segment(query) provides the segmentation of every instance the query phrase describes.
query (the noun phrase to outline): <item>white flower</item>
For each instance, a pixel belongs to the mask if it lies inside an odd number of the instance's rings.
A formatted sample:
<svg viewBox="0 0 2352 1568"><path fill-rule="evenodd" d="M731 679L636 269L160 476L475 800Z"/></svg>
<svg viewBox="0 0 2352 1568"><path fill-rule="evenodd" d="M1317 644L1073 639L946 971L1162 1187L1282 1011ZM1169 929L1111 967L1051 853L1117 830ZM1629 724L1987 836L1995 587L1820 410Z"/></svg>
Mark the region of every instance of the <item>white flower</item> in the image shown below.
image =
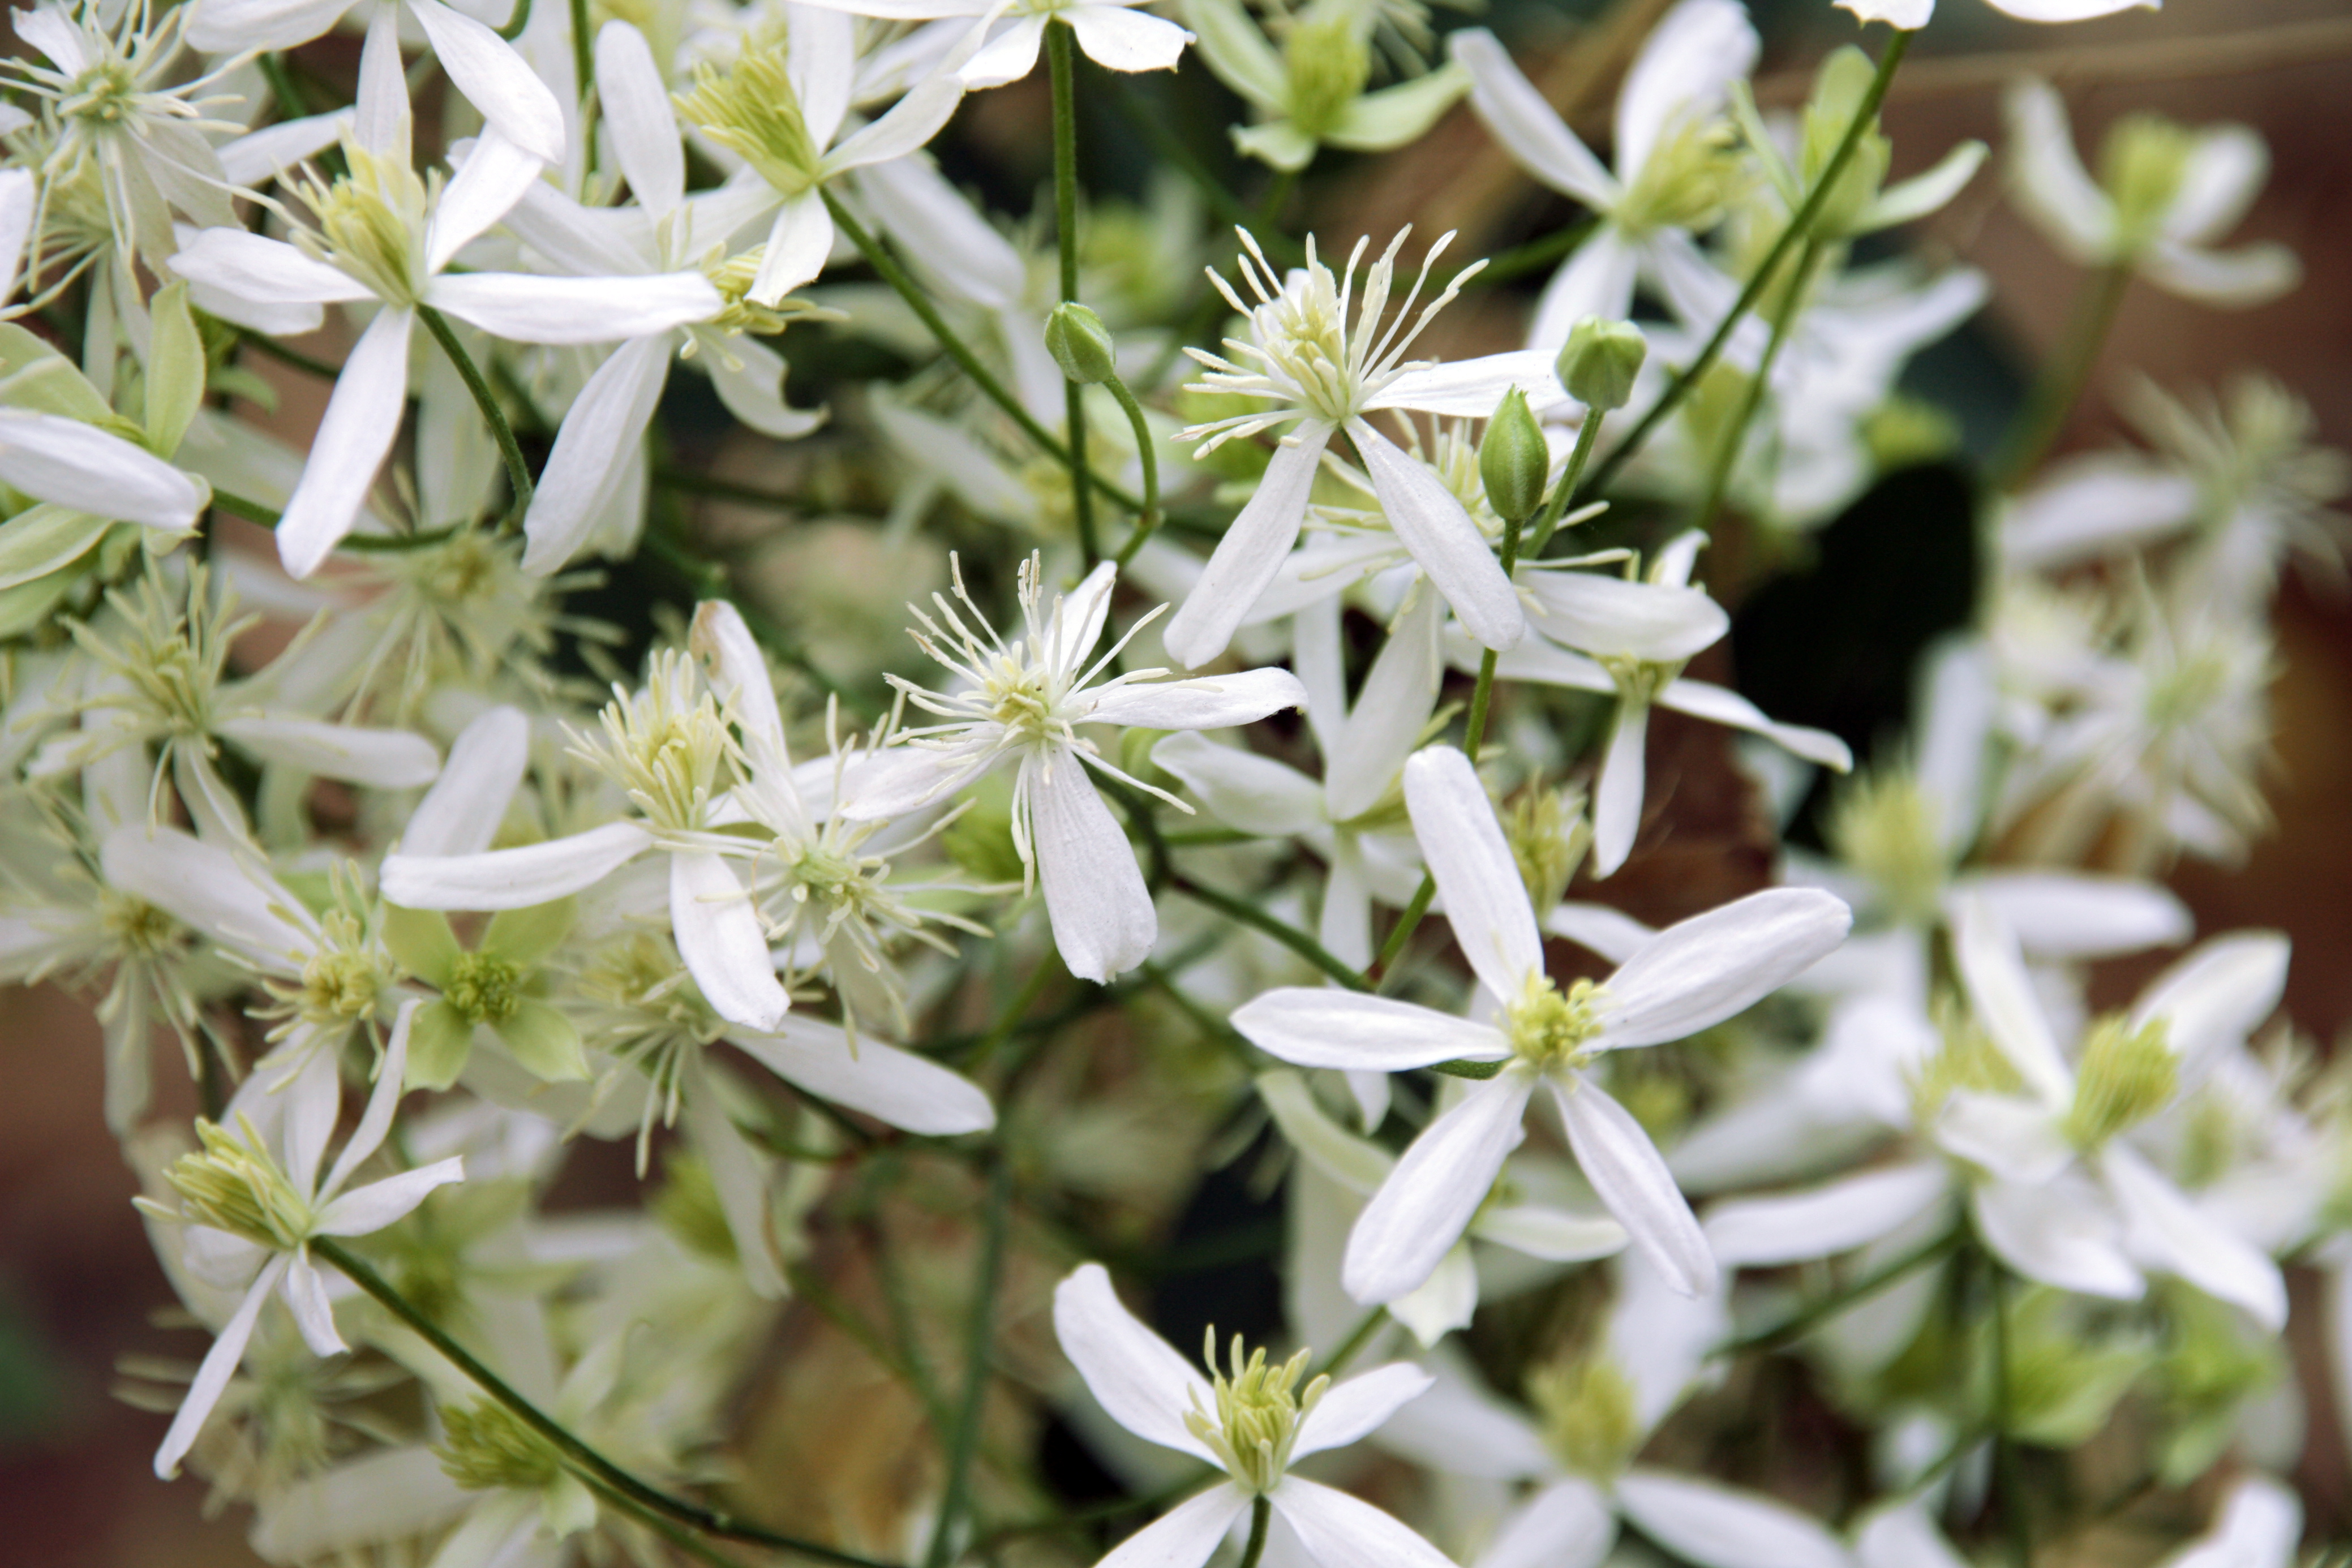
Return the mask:
<svg viewBox="0 0 2352 1568"><path fill-rule="evenodd" d="M2113 15L2134 6L2158 9L2161 0L1987 0L1998 10L2024 21L2049 24L2073 22ZM1932 17L1936 0L1833 0L1839 7L1848 9L1860 23L1884 22L1906 32L1923 28Z"/></svg>
<svg viewBox="0 0 2352 1568"><path fill-rule="evenodd" d="M1530 565L1520 568L1518 582L1536 601L1538 636L1503 653L1496 664L1497 677L1615 695L1619 699L1594 787L1594 872L1604 878L1622 867L1639 832L1645 786L1645 749L1649 710L1654 705L1761 735L1799 757L1842 771L1851 767L1851 752L1839 737L1817 729L1777 723L1728 688L1682 677L1684 664L1729 631L1728 616L1687 579L1705 538L1695 531L1679 537L1658 554L1645 580L1621 580L1589 572ZM1472 650L1457 643L1454 660L1476 667Z"/></svg>
<svg viewBox="0 0 2352 1568"><path fill-rule="evenodd" d="M309 1256L310 1239L367 1235L405 1216L436 1186L463 1179L463 1159L451 1157L343 1192L346 1182L385 1142L403 1086L410 1019L417 1002L404 1004L391 1035L366 1111L323 1180L319 1169L337 1119L341 1092L335 1052L320 1051L289 1081L254 1076L231 1103L228 1127L198 1123L204 1150L184 1156L165 1173L182 1200L177 1210L152 1205L159 1218L184 1222L189 1268L209 1282L245 1290L235 1312L220 1330L154 1459L157 1476L171 1479L236 1370L263 1307L273 1293L281 1295L310 1349L321 1357L344 1353L323 1278Z"/></svg>
<svg viewBox="0 0 2352 1568"><path fill-rule="evenodd" d="M1343 1282L1360 1301L1387 1302L1419 1286L1463 1233L1522 1134L1524 1112L1539 1085L1551 1088L1580 1167L1645 1257L1685 1294L1711 1291L1717 1272L1697 1223L1645 1132L1585 1071L1601 1051L1679 1040L1743 1010L1838 946L1851 923L1845 904L1816 890L1770 889L1660 932L1601 986L1580 980L1563 992L1548 977L1534 910L1486 793L1467 758L1451 747L1430 747L1406 764L1406 801L1449 920L1496 1019L1490 1024L1381 998L1336 990L1276 989L1234 1012L1233 1025L1264 1051L1299 1065L1402 1071L1450 1061L1501 1063L1500 1070L1426 1129L1368 1206L1349 1245Z"/></svg>
<svg viewBox="0 0 2352 1568"><path fill-rule="evenodd" d="M2274 1009L2284 984L2288 944L2275 934L2245 933L2204 943L2144 992L2129 1015L2095 1021L2071 1065L2063 1055L2012 934L1982 904L1966 904L1954 920L1954 953L1974 1016L2023 1092L1954 1088L1942 1109L1934 1131L1944 1149L1983 1173L1971 1193L1975 1226L1988 1246L2018 1272L2067 1291L2131 1300L2144 1292L2143 1268L2176 1274L2207 1293L2242 1308L2273 1333L2286 1321L2287 1293L2277 1266L2245 1240L2203 1212L2122 1134L2162 1111Z"/></svg>
<svg viewBox="0 0 2352 1568"><path fill-rule="evenodd" d="M1545 408L1563 400L1548 353L1500 354L1449 364L1403 359L1412 341L1484 262L1458 272L1416 317L1413 303L1451 233L1429 249L1412 287L1385 327L1396 257L1410 228L1400 232L1371 267L1349 322L1353 273L1370 241L1360 239L1339 277L1317 258L1310 236L1306 265L1278 280L1254 238L1244 232L1242 270L1258 302L1250 305L1214 272L1210 277L1234 310L1248 318L1252 342L1226 340L1224 348L1247 364L1188 347L1208 373L1193 390L1247 395L1277 405L1192 427L1182 437L1205 438L1195 455L1203 455L1226 441L1288 425L1255 495L1218 543L1199 581L1162 633L1169 653L1191 668L1216 658L1283 564L1306 517L1309 495L1330 436L1343 432L1353 444L1391 527L1474 637L1487 648L1508 648L1525 630L1519 604L1477 525L1440 478L1380 433L1362 416L1381 410L1410 410L1483 419L1514 386Z"/></svg>
<svg viewBox="0 0 2352 1568"><path fill-rule="evenodd" d="M1496 138L1536 179L1591 208L1602 223L1546 286L1528 334L1529 347L1556 353L1576 322L1589 314L1615 321L1628 317L1637 277L1656 281L1669 270L1704 268L1690 235L1715 223L1729 188L1733 151L1721 113L1732 83L1745 78L1758 57L1758 37L1738 0L1682 0L1658 24L1628 73L1618 99L1613 137L1615 172L1601 164L1485 29L1464 29L1448 36L1449 53L1471 74L1473 105Z"/></svg>
<svg viewBox="0 0 2352 1568"><path fill-rule="evenodd" d="M824 415L790 409L783 400L784 362L772 350L735 334L740 326L781 331L782 315L742 310L714 289L709 319L664 326L631 338L595 370L566 412L525 517L524 570L541 576L560 569L585 547L604 508L642 455L644 435L661 397L674 356L694 355L708 370L729 412L761 434L781 440L803 435L822 423ZM645 37L626 21L607 21L595 38L595 68L604 127L636 204L619 210L584 208L543 181L533 183L506 216L507 224L549 267L567 276L682 277L772 199L758 187L737 183L702 198L687 197L685 160L671 102Z"/></svg>
<svg viewBox="0 0 2352 1568"><path fill-rule="evenodd" d="M1381 8L1348 0L1328 0L1290 14L1278 52L1239 0L1182 0L1182 14L1198 32L1199 55L1218 78L1258 110L1259 122L1231 131L1236 147L1282 171L1304 170L1323 143L1352 152L1385 152L1419 140L1462 94L1468 79L1457 66L1444 66L1374 91L1365 91L1375 60L1370 33L1383 19Z"/></svg>
<svg viewBox="0 0 2352 1568"><path fill-rule="evenodd" d="M725 771L736 747L713 698L703 693L690 657L667 650L654 655L645 690L633 694L619 687L601 716L602 736L581 738L574 753L622 787L641 815L537 844L457 855L394 853L382 865L381 884L387 901L417 909L501 910L529 907L582 892L647 852L662 852L669 857L668 906L679 955L712 1008L732 1023L763 1030L775 1029L791 1004L775 974L762 923L730 860L756 853L759 844L722 830L736 814L726 800L730 780Z"/></svg>
<svg viewBox="0 0 2352 1568"><path fill-rule="evenodd" d="M1309 1353L1302 1350L1287 1363L1268 1365L1262 1349L1244 1364L1237 1335L1226 1370L1217 1370L1213 1330L1208 1353L1214 1381L1203 1377L1121 1305L1102 1266L1089 1263L1077 1268L1055 1291L1055 1327L1062 1348L1110 1417L1139 1437L1225 1469L1228 1479L1191 1498L1115 1548L1097 1568L1200 1568L1260 1498L1290 1528L1314 1562L1354 1568L1449 1568L1448 1560L1411 1530L1373 1507L1338 1490L1288 1473L1292 1461L1364 1438L1431 1384L1429 1375L1405 1363L1380 1366L1335 1384L1320 1376L1299 1387Z"/></svg>
<svg viewBox="0 0 2352 1568"><path fill-rule="evenodd" d="M438 192L410 168L411 117L390 6L379 11L362 56L359 110L345 152L352 172L331 186L313 184L305 197L320 228L300 247L231 227L206 229L172 260L175 272L248 300L311 305L375 299L382 304L343 365L304 472L276 531L282 560L292 576L308 577L351 528L403 420L411 338L420 306L440 310L511 341L579 344L645 337L716 314L724 302L698 270L646 277L571 277L445 271L459 249L500 218L539 177L540 161L493 136L478 140L455 182Z"/></svg>
<svg viewBox="0 0 2352 1568"><path fill-rule="evenodd" d="M910 703L947 722L906 732L909 749L878 756L856 779L840 812L852 820L894 817L939 801L1003 759L1018 761L1013 815L1015 848L1043 887L1056 946L1072 974L1100 982L1143 961L1157 936L1157 916L1131 849L1087 776L1089 767L1150 793L1165 795L1119 771L1075 727L1103 723L1158 729L1215 728L1247 723L1307 702L1305 688L1286 671L1268 667L1231 675L1165 681L1166 670L1143 670L1099 680L1139 624L1098 659L1091 656L1108 617L1117 567L1105 561L1067 598L1045 606L1041 558L1034 555L1019 570L1019 594L1025 634L1006 642L992 630L963 589L960 565L952 556L956 596L980 625L976 632L944 595L932 595L940 621L919 610L918 645L958 677L959 690L940 695L889 676Z"/></svg>
<svg viewBox="0 0 2352 1568"><path fill-rule="evenodd" d="M2032 78L2012 86L2004 102L2011 140L2011 192L2022 212L2071 259L2084 267L2125 267L2169 292L2218 306L2249 308L2294 288L2301 274L2295 256L2284 246L2265 243L2224 252L2210 246L2241 220L2266 177L2270 157L2259 134L2243 126L2224 124L2193 131L2150 116L2129 117L2112 127L2095 182L2075 152L2063 99L2049 83Z"/></svg>
<svg viewBox="0 0 2352 1568"><path fill-rule="evenodd" d="M1069 26L1080 48L1097 64L1123 73L1173 68L1192 35L1175 24L1137 9L1148 0L808 0L814 5L859 15L904 21L952 17L973 17L972 34L958 51L977 48L960 67L961 83L974 89L992 88L1024 78L1034 68L1046 26L1058 19Z"/></svg>
<svg viewBox="0 0 2352 1568"><path fill-rule="evenodd" d="M210 486L120 435L77 419L20 408L0 408L0 481L35 500L62 511L133 523L150 530L162 548L191 534L211 499ZM31 580L59 565L54 554L37 559L18 543L41 520L26 512L7 519L8 568L3 587Z"/></svg>

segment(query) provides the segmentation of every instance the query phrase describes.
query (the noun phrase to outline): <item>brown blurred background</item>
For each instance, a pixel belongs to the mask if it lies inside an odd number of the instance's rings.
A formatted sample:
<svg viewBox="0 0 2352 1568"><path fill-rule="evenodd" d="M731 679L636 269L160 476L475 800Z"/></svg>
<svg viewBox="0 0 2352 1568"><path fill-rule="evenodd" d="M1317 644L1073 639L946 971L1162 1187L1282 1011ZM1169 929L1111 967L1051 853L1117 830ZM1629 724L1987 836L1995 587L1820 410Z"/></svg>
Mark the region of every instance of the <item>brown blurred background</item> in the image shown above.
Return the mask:
<svg viewBox="0 0 2352 1568"><path fill-rule="evenodd" d="M2352 448L2352 6L2326 0L2179 0L2171 9L2057 29L2011 24L1977 0L1940 0L1940 11L1895 84L1886 116L1902 173L1923 166L1962 136L1998 141L1998 84L2025 63L2064 84L2080 141L2093 150L2106 121L2126 110L2154 110L2189 122L2242 120L2266 136L2275 161L2270 186L2237 237L2284 240L2305 258L2305 284L2283 301L2250 313L2215 313L2136 287L2069 440L2102 440L2120 427L2099 395L2137 370L2177 390L2261 367L2310 401L2328 443ZM207 1521L202 1481L157 1482L148 1465L166 1420L111 1398L114 1359L128 1353L195 1358L202 1341L149 1322L171 1300L129 1203L134 1185L100 1119L101 1069L95 1030L79 1002L48 989L0 994L0 1566L97 1568L249 1563L241 1510ZM2340 594L2291 577L2278 606L2276 831L2241 869L2186 866L2175 880L2207 931L2257 925L2284 927L2296 943L2287 1008L2303 1030L2327 1043L2352 1019L2352 605ZM1922 237L1990 273L1996 298L1984 330L2021 365L2059 332L2076 277L2001 202L1990 172ZM1350 179L1419 181L1434 172L1468 239L1527 193L1467 112L1457 112L1411 165L1371 165ZM1760 16L1768 38L1762 95L1792 100L1822 51L1854 37L1849 19L1820 0L1790 0ZM2304 1479L2322 1526L2342 1527L2347 1475L2334 1414L2315 1407ZM990 122L976 139L1043 146L1043 95L1009 89L966 110ZM1557 96L1606 110L1614 73L1570 65L1549 78ZM2299 1329L2310 1329L2310 1292L2298 1291ZM158 1063L172 1110L174 1071ZM1426 185L1402 203L1422 212Z"/></svg>

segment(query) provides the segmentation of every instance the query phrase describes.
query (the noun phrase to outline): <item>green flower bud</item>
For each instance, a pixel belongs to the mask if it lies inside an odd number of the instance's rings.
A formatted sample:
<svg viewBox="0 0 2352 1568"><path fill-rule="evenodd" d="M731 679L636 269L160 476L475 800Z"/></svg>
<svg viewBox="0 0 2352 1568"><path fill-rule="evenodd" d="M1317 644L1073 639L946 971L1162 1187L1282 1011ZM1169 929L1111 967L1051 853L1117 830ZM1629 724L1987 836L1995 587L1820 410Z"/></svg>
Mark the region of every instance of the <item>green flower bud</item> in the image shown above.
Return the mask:
<svg viewBox="0 0 2352 1568"><path fill-rule="evenodd" d="M1080 384L1104 383L1116 378L1116 350L1111 335L1093 309L1074 301L1065 301L1057 306L1047 319L1045 333L1047 347L1068 380Z"/></svg>
<svg viewBox="0 0 2352 1568"><path fill-rule="evenodd" d="M1498 516L1509 522L1521 522L1534 514L1543 500L1549 464L1548 445L1523 392L1516 387L1506 392L1490 419L1478 450L1480 473L1487 499Z"/></svg>
<svg viewBox="0 0 2352 1568"><path fill-rule="evenodd" d="M1608 412L1625 406L1646 354L1646 341L1638 328L1629 321L1608 321L1597 317L1588 317L1577 322L1555 365L1560 381L1571 396L1595 412Z"/></svg>

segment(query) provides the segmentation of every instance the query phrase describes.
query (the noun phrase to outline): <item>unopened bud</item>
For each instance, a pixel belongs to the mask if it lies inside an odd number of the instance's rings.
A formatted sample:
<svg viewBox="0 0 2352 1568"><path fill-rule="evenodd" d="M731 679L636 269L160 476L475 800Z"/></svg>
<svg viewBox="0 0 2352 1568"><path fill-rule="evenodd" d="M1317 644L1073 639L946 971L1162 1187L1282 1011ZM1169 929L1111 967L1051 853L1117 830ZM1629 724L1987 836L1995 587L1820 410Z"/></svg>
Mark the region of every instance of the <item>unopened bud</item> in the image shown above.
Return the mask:
<svg viewBox="0 0 2352 1568"><path fill-rule="evenodd" d="M1508 522L1518 523L1532 516L1542 503L1550 462L1547 443L1523 392L1516 386L1506 392L1489 420L1478 450L1480 472L1486 497L1496 514Z"/></svg>
<svg viewBox="0 0 2352 1568"><path fill-rule="evenodd" d="M1646 356L1646 341L1638 328L1629 321L1612 321L1594 316L1578 321L1557 361L1558 376L1570 395L1592 411L1606 412L1621 408L1629 401L1634 382Z"/></svg>
<svg viewBox="0 0 2352 1568"><path fill-rule="evenodd" d="M1097 314L1088 308L1073 300L1059 304L1048 318L1045 330L1046 345L1069 382L1095 385L1116 378L1116 350L1111 336Z"/></svg>

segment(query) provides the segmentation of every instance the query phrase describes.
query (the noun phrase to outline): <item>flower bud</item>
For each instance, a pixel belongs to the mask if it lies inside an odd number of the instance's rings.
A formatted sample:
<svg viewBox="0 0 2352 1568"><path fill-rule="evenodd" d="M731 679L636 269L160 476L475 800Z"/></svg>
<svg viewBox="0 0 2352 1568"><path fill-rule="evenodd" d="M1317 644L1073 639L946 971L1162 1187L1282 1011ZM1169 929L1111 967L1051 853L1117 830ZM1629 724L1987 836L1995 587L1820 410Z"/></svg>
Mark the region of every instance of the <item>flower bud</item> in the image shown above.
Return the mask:
<svg viewBox="0 0 2352 1568"><path fill-rule="evenodd" d="M1559 380L1571 396L1592 411L1608 412L1623 406L1630 398L1634 381L1646 357L1646 341L1637 327L1629 321L1609 321L1598 317L1587 317L1577 322L1556 363Z"/></svg>
<svg viewBox="0 0 2352 1568"><path fill-rule="evenodd" d="M1071 300L1059 304L1048 318L1045 331L1046 345L1069 382L1095 385L1116 378L1116 350L1111 336L1097 314L1087 307Z"/></svg>
<svg viewBox="0 0 2352 1568"><path fill-rule="evenodd" d="M1478 450L1480 473L1486 497L1497 516L1514 524L1531 517L1542 503L1550 462L1547 443L1522 392L1515 387L1506 392L1489 420Z"/></svg>

